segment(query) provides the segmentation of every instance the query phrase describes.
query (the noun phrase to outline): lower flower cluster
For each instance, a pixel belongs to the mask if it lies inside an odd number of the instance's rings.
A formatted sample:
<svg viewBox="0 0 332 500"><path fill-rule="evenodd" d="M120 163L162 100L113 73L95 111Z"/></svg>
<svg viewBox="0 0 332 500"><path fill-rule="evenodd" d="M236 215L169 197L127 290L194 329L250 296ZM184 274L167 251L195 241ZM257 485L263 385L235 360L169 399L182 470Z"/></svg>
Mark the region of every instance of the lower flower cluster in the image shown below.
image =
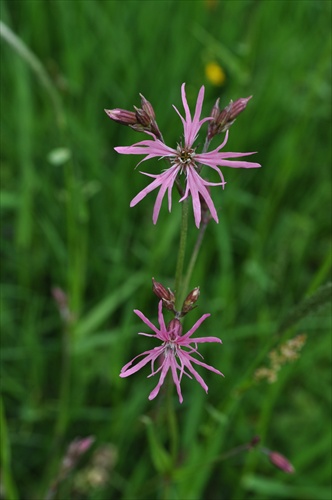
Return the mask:
<svg viewBox="0 0 332 500"><path fill-rule="evenodd" d="M159 381L156 386L151 392L149 396L150 400L154 399L158 394L168 372L170 371L177 390L180 403L184 402L181 390L181 382L183 375L196 379L206 392L208 392L208 387L193 365L197 365L223 376L222 372L198 359L192 354L201 356L197 348L198 343L212 342L223 343L219 338L210 336L206 337L190 338L200 326L211 314L204 314L193 326L189 331L183 334L182 328L182 324L179 318L188 312L188 298L194 294L192 292L187 298L184 303L182 310L187 312L178 313L174 310L175 316L166 327L166 325L162 310L164 301L159 293L158 318L159 328L154 325L140 310L134 310L134 312L155 334L141 333L138 334L153 337L161 341L161 345L145 351L134 358L122 368L120 375L122 378L127 377L137 372L147 364L151 362L151 372L150 377L160 373ZM139 358L143 358L135 364L133 363Z"/></svg>

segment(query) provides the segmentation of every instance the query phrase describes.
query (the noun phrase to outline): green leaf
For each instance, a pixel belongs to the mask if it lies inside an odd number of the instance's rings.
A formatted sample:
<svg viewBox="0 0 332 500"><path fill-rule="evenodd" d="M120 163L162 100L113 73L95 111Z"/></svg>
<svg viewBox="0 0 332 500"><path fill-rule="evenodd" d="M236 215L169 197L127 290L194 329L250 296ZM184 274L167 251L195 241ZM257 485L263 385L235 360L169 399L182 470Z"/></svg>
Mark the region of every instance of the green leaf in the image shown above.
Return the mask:
<svg viewBox="0 0 332 500"><path fill-rule="evenodd" d="M158 435L159 435L155 428L153 423L151 419L147 416L143 416L142 421L145 425L147 430L147 434L150 450L152 460L155 467L157 471L161 473L165 473L171 471L172 467L172 462L170 454L165 450L159 440Z"/></svg>

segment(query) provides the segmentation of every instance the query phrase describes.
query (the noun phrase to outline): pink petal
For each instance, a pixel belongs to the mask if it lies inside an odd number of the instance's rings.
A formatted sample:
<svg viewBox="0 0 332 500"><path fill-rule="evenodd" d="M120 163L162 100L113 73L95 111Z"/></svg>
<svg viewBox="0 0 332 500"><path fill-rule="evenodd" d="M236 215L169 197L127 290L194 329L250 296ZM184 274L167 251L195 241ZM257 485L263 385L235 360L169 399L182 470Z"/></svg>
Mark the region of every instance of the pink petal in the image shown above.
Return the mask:
<svg viewBox="0 0 332 500"><path fill-rule="evenodd" d="M148 326L158 335L160 335L160 331L145 315L140 311L135 309L134 312L144 323Z"/></svg>
<svg viewBox="0 0 332 500"><path fill-rule="evenodd" d="M172 188L178 171L178 166L174 165L162 173L158 175L150 174L143 172L142 173L150 177L154 177L156 179L141 191L132 199L130 203L130 207L134 206L138 203L149 193L160 186L163 186L163 192L164 194L167 188ZM162 199L161 198L157 200L158 202L155 206L154 212L156 213L156 219L153 217L156 221L158 216Z"/></svg>
<svg viewBox="0 0 332 500"><path fill-rule="evenodd" d="M158 156L174 156L177 152L173 149L165 145L164 143L157 139L153 140L145 140L132 145L131 146L115 147L115 151L121 154L144 154L149 155L150 158Z"/></svg>
<svg viewBox="0 0 332 500"><path fill-rule="evenodd" d="M153 361L163 353L164 347L162 346L160 347L155 347L154 349L146 351L140 354L134 358L128 363L123 367L120 373L120 377L123 378L127 377L135 373L151 361ZM129 368L135 360L142 356L147 356L139 362L133 367Z"/></svg>
<svg viewBox="0 0 332 500"><path fill-rule="evenodd" d="M198 373L192 366L190 360L190 358L194 359L189 354L184 352L185 351L179 351L178 355L183 363L187 368L189 371L199 383L206 392L207 394L208 390L208 387L201 376Z"/></svg>
<svg viewBox="0 0 332 500"><path fill-rule="evenodd" d="M195 182L199 192L206 203L214 220L218 223L218 218L216 210L213 202L209 192L205 186L207 185L211 185L213 183L209 183L203 180L195 170L192 170L191 175L195 180L193 181ZM218 185L223 185L223 183L221 183Z"/></svg>
<svg viewBox="0 0 332 500"><path fill-rule="evenodd" d="M222 376L224 377L224 376L220 371L213 367L202 362L191 356L187 353L186 353L190 361L199 365ZM184 352L183 350L182 352Z"/></svg>
<svg viewBox="0 0 332 500"><path fill-rule="evenodd" d="M181 337L180 336L180 341L184 341L183 340L187 341L190 336L195 332L206 319L211 316L209 313L207 313L202 316L201 316L187 333ZM183 343L181 342L180 342L178 343Z"/></svg>
<svg viewBox="0 0 332 500"><path fill-rule="evenodd" d="M211 117L207 117L201 120L199 120L202 108L204 97L204 86L202 86L199 92L196 104L194 119L192 121L190 110L187 102L185 90L185 83L183 83L181 87L181 92L183 105L185 112L185 120L182 116L178 110L175 106L173 106L175 110L179 116L182 122L184 129L184 138L185 146L190 148L194 142L203 123L212 119Z"/></svg>
<svg viewBox="0 0 332 500"><path fill-rule="evenodd" d="M171 364L170 357L166 357L163 363L161 374L157 385L151 392L148 398L150 400L154 399L158 394L162 385L163 385L166 376Z"/></svg>
<svg viewBox="0 0 332 500"><path fill-rule="evenodd" d="M176 387L179 399L179 402L182 403L183 401L182 392L181 394L180 380L177 373L177 365L175 360L173 356L171 359L171 368L173 380Z"/></svg>
<svg viewBox="0 0 332 500"><path fill-rule="evenodd" d="M199 228L201 220L201 203L199 197L199 192L196 185L195 181L192 175L191 174L191 169L188 170L188 171L186 188L184 196L179 200L181 201L188 197L190 191L191 194L193 210L194 214L195 224L197 228Z"/></svg>
<svg viewBox="0 0 332 500"><path fill-rule="evenodd" d="M165 332L167 331L163 315L162 310L162 305L163 303L161 299L158 304L158 319L161 331L161 332ZM167 340L166 336L164 334L165 339L163 340Z"/></svg>
<svg viewBox="0 0 332 500"><path fill-rule="evenodd" d="M220 163L220 166L236 168L260 168L261 166L260 164L252 162L239 161L235 162L230 161L226 160L222 160Z"/></svg>
<svg viewBox="0 0 332 500"><path fill-rule="evenodd" d="M206 337L194 338L190 339L189 344L192 343L201 343L210 342L214 342L222 344L222 340L216 337L208 336L210 337ZM185 345L184 343L183 345Z"/></svg>
<svg viewBox="0 0 332 500"><path fill-rule="evenodd" d="M178 174L178 166L175 165L163 173L168 175L164 175L163 183L160 188L160 190L157 196L153 211L153 223L156 224L159 214L161 206L166 190L168 190L168 208L171 212L171 204L172 198L171 200L172 189L176 178Z"/></svg>
<svg viewBox="0 0 332 500"><path fill-rule="evenodd" d="M211 167L217 169L216 167L221 166L233 167L238 168L258 168L262 166L258 163L250 162L242 162L244 161L237 162L233 162L225 159L227 158L240 157L256 154L252 152L248 153L219 153L215 151L211 151L203 154L198 154L194 157L198 162Z"/></svg>

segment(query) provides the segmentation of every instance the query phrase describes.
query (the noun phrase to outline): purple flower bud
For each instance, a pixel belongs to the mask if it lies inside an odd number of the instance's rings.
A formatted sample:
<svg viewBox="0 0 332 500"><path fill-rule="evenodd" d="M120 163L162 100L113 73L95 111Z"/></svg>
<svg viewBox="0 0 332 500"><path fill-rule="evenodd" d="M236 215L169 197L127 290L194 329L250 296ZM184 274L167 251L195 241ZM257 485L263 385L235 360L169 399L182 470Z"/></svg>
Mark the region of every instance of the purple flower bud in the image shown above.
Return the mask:
<svg viewBox="0 0 332 500"><path fill-rule="evenodd" d="M60 310L68 307L68 299L66 294L60 287L56 286L54 286L53 288L52 286L51 292L56 303L59 309Z"/></svg>
<svg viewBox="0 0 332 500"><path fill-rule="evenodd" d="M234 122L236 118L246 107L248 102L253 96L250 96L246 98L240 98L235 101L236 102L230 101L229 105L220 111L219 108L219 99L216 103L211 112L212 120L210 121L208 131L208 139L210 140L216 135L222 132L227 131ZM219 110L219 114L217 111Z"/></svg>
<svg viewBox="0 0 332 500"><path fill-rule="evenodd" d="M56 287L52 287L51 292L54 299L58 308L60 316L65 324L69 324L70 322L74 320L74 316L70 310L69 307L69 303L67 295L60 287L54 286Z"/></svg>
<svg viewBox="0 0 332 500"><path fill-rule="evenodd" d="M274 451L270 451L268 455L270 461L273 465L281 470L286 473L290 474L295 472L295 470L293 466L284 456L279 453Z"/></svg>
<svg viewBox="0 0 332 500"><path fill-rule="evenodd" d="M138 123L136 115L136 113L118 108L115 109L111 110L109 110L105 109L106 114L113 120L121 124L130 126Z"/></svg>
<svg viewBox="0 0 332 500"><path fill-rule="evenodd" d="M174 312L175 313L176 312L175 307L175 297L173 292L168 288L166 289L161 283L157 282L156 282L154 278L152 278L153 285L152 286L153 291L158 298L161 299L165 308Z"/></svg>
<svg viewBox="0 0 332 500"><path fill-rule="evenodd" d="M134 107L134 108L136 112L136 116L137 120L143 127L148 129L151 125L151 119L147 113L142 109L140 109L135 106Z"/></svg>
<svg viewBox="0 0 332 500"><path fill-rule="evenodd" d="M220 109L219 105L220 99L219 97L216 101L216 102L211 111L210 116L215 120L217 119L220 113Z"/></svg>
<svg viewBox="0 0 332 500"><path fill-rule="evenodd" d="M150 102L148 101L140 93L141 99L141 103L142 109L138 108L134 105L135 112L130 111L118 108L110 110L105 109L106 114L113 120L118 123L128 126L137 131L141 132L145 132L152 133L159 139L163 138L162 137L155 119L155 115L154 110Z"/></svg>
<svg viewBox="0 0 332 500"><path fill-rule="evenodd" d="M70 444L68 448L65 456L62 462L62 475L66 474L69 471L75 467L79 459L91 446L95 440L94 436L90 436L85 438L77 438L73 440Z"/></svg>
<svg viewBox="0 0 332 500"><path fill-rule="evenodd" d="M142 110L149 116L151 120L155 120L155 113L152 104L141 94L140 93Z"/></svg>
<svg viewBox="0 0 332 500"><path fill-rule="evenodd" d="M253 96L250 96L246 98L240 98L234 102L231 102L230 107L230 114L229 118L230 120L234 120L241 112L245 110L246 107L248 102L252 97Z"/></svg>
<svg viewBox="0 0 332 500"><path fill-rule="evenodd" d="M257 446L257 445L260 441L261 440L260 436L257 435L253 437L249 443L249 447L252 448L256 446Z"/></svg>
<svg viewBox="0 0 332 500"><path fill-rule="evenodd" d="M194 305L198 299L200 294L200 290L198 286L190 292L184 301L181 312L182 317L183 316L193 309L193 308L197 306Z"/></svg>

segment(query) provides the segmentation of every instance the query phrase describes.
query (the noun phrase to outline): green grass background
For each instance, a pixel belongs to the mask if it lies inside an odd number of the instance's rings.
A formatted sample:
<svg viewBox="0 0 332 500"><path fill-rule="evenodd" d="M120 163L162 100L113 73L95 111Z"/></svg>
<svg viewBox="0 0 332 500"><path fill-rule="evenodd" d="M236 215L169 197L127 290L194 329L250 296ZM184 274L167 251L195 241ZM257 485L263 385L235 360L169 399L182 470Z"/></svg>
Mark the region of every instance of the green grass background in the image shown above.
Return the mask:
<svg viewBox="0 0 332 500"><path fill-rule="evenodd" d="M330 280L331 1L276 1L31 1L1 1L1 19L42 63L34 69L29 58L1 39L1 138L2 284L1 288L2 364L2 488L5 499L43 499L70 442L77 436L95 435L94 450L109 444L117 457L108 467L108 482L96 488L87 480L93 450L87 453L77 470L61 486L57 498L118 499L292 499L329 500L331 464L330 311L320 289ZM227 184L225 192L214 188L211 194L220 210L220 224L210 223L190 285L202 288L198 306L183 322L188 329L201 314L211 312L200 333L221 337L223 346L201 346L205 361L223 371L225 378L201 371L209 386L208 396L193 380L183 380L184 404L174 401L179 423L181 457L171 480L163 470L160 447L169 443L163 393L151 403L146 399L157 380L147 378L148 368L128 379L119 379L120 368L133 356L154 346L153 341L136 335L143 327L132 311L137 307L156 322L157 300L151 291L151 276L173 287L179 232L180 210L176 201L171 215L164 204L157 226L152 225L153 194L131 210L128 203L148 181L134 169L138 157L116 155L113 146L136 143L143 136L110 120L102 109L139 105L139 92L153 103L160 128L168 145L175 145L183 131L172 104L181 109L180 86L183 81L187 84L187 97L192 108L201 84L206 86L204 111L207 115L218 96L224 106L232 99L254 95L245 112L233 125L226 151L259 151L253 160L263 164L260 170L223 169ZM299 333L306 333L307 341L298 360L282 369L275 384L253 382L254 369L267 363L268 350ZM265 446L286 455L297 469L293 476L275 469L257 450L222 461L220 455L259 434ZM50 292L55 284L67 291L75 321L65 329ZM204 68L210 60L221 64L227 77L223 86L216 87L206 80ZM71 158L58 164L49 154L58 148L66 148ZM284 328L280 327L290 311L300 307L298 316ZM198 235L190 213L189 250ZM156 161L144 164L146 170L153 173ZM314 294L316 298L301 308L300 304ZM51 85L42 83L46 73Z"/></svg>

